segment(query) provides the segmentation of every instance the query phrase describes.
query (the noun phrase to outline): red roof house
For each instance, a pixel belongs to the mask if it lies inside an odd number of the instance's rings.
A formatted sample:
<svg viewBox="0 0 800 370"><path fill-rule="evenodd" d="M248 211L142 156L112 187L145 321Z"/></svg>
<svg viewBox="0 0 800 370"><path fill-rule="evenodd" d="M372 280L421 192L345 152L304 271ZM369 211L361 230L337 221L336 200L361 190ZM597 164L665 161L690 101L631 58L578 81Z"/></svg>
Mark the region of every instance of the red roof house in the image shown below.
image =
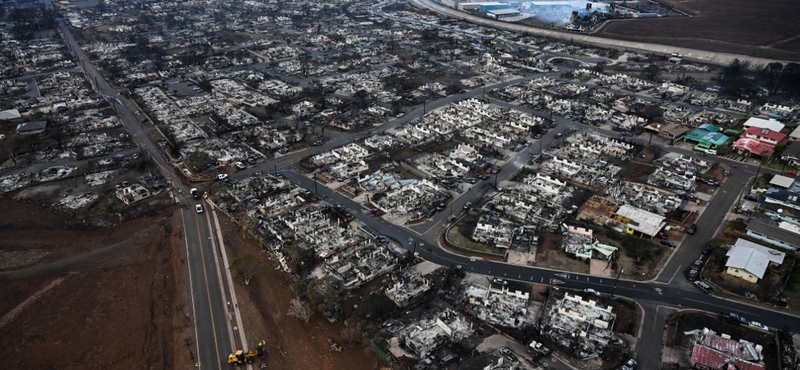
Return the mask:
<svg viewBox="0 0 800 370"><path fill-rule="evenodd" d="M777 131L773 131L767 128L749 127L743 134L732 146L737 149L740 153L749 152L749 153L761 156L770 155L775 152L775 147L780 144L786 142L787 135Z"/></svg>

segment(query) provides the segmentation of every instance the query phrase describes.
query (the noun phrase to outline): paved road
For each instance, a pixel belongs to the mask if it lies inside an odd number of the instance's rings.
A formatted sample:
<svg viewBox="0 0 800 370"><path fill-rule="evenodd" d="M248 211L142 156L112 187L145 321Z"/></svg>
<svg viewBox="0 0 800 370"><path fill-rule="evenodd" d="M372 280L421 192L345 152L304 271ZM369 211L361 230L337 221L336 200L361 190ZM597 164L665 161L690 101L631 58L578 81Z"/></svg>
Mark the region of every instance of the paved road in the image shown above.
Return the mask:
<svg viewBox="0 0 800 370"><path fill-rule="evenodd" d="M643 306L646 321L642 329L643 333L637 344L637 358L644 368L658 368L661 359L652 355L654 350L660 351L664 317L679 307L700 309L712 312L732 310L752 320L756 320L774 327L800 329L800 318L736 302L727 301L698 292L684 277L683 272L700 255L705 242L711 238L744 187L748 178L755 173L755 167L745 164L740 165L724 183L698 221L698 232L693 236L689 236L673 255L670 261L656 280L652 282L644 282L598 278L581 274L566 273L538 268L515 266L450 254L439 248L438 238L450 213L459 213L466 202L477 202L485 193L493 191L495 178L480 182L448 205L449 210L442 211L426 223L406 229L392 224L380 218L357 211L352 212L356 218L377 231L403 244L408 250L420 253L420 257L435 263L453 267L461 266L466 271L534 283L540 283L581 289L592 288L604 293L614 293L634 299ZM522 166L531 152L537 152L540 144L547 147L554 139L554 135L571 127L596 131L612 136L617 136L612 132L570 121L562 117L553 117L558 126L506 162L497 176L500 182ZM320 196L331 203L342 204L351 209L357 210L362 207L348 198L320 185ZM296 173L286 174L289 179L299 185L314 191L313 180ZM540 116L544 113L493 100L494 104ZM698 154L690 150L653 143L665 150L693 156ZM714 160L731 165L733 161L715 157L705 159ZM648 144L644 139L630 139L641 145Z"/></svg>
<svg viewBox="0 0 800 370"><path fill-rule="evenodd" d="M218 265L219 250L214 243L215 235L211 229L207 213L197 214L194 210L194 202L187 196L189 188L173 168L137 117L127 106L118 103L118 89L111 86L91 63L72 36L65 24L59 18L59 28L69 49L73 53L95 89L110 101L119 118L130 134L133 140L145 155L149 156L160 171L178 192L174 195L181 204L191 299L195 329L195 354L199 369L228 369L227 356L233 349L249 347L231 333L232 321L226 310L227 302L231 300L222 283L221 270L227 267Z"/></svg>
<svg viewBox="0 0 800 370"><path fill-rule="evenodd" d="M485 26L532 35L548 37L558 40L591 45L596 45L597 47L636 50L649 53L656 53L664 55L670 55L675 52L683 55L685 59L720 65L727 65L735 59L750 62L755 65L765 65L772 62L791 63L790 61L756 57L740 54L717 52L659 44L620 40L591 35L546 29L503 22L476 16L434 3L427 0L411 0L416 4L435 12Z"/></svg>
<svg viewBox="0 0 800 370"><path fill-rule="evenodd" d="M581 289L592 288L604 293L615 293L647 304L655 314L648 318L643 330L653 338L657 332L658 315L667 315L660 306L674 307L678 305L710 311L731 310L771 326L800 330L800 319L782 313L774 312L736 302L725 301L696 291L687 286L664 284L663 277L653 283L598 278L585 275L512 265L451 254L439 248L437 226L420 231L405 229L367 213L353 212L355 217L377 231L397 241L407 249L418 252L420 257L438 264L460 268L472 272L515 280ZM227 368L224 356L234 347L229 320L226 314L225 289L220 279L220 267L208 217L183 209L183 217L196 331L197 351L201 368ZM401 118L391 121L372 131L342 135L322 146L287 155L235 174L233 178L244 178L256 171L267 171L277 168L293 167L301 158L334 148L370 135L376 132L390 129L419 117L426 111L441 107L461 99L480 95L481 88L463 94L446 97L416 108ZM663 276L671 276L689 261L694 260L701 241L707 240L736 197L735 184L741 185L745 172L754 170L743 164L741 174L735 172L731 182L724 185L713 210L700 219L698 233L693 237L699 243L687 243L689 247L672 259ZM187 190L140 123L130 110L123 106L115 106L118 114L138 145L151 156L158 167L176 187ZM113 96L118 91L108 84L86 58L62 23L62 33L92 82L100 92ZM458 211L468 199L479 199L482 194L491 190L491 179L473 187L449 205ZM319 186L320 196L331 203L344 205L354 210L362 207L350 199L323 186ZM498 176L503 178L516 170L523 162L525 153L538 149L535 143L504 164ZM314 181L297 173L286 172L287 177L294 183L314 191ZM575 123L556 118L562 128L550 132L540 140L544 143L552 140L554 134ZM649 349L638 358L653 357L650 348L660 347L660 340L641 345L640 352ZM503 87L534 78L527 77L488 86L488 88ZM192 206L193 202L180 193L177 198L185 205ZM437 215L440 225L447 211Z"/></svg>

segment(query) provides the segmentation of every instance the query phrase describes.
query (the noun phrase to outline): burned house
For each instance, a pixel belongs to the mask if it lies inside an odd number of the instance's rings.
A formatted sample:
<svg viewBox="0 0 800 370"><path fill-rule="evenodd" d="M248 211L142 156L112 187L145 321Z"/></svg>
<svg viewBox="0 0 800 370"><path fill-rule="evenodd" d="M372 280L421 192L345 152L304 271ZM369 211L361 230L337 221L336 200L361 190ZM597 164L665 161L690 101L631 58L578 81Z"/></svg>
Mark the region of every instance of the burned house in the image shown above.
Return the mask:
<svg viewBox="0 0 800 370"><path fill-rule="evenodd" d="M601 306L596 299L585 299L579 295L556 291L552 296L545 309L543 317L543 334L559 345L575 352L579 358L591 358L599 356L605 349L613 338L612 329L616 320L616 315L612 310L612 306Z"/></svg>
<svg viewBox="0 0 800 370"><path fill-rule="evenodd" d="M530 309L530 287L521 283L497 279L487 286L475 284L470 284L463 287L462 294L466 304L465 309L477 318L490 324L510 328L515 328L519 329L533 324L535 312Z"/></svg>

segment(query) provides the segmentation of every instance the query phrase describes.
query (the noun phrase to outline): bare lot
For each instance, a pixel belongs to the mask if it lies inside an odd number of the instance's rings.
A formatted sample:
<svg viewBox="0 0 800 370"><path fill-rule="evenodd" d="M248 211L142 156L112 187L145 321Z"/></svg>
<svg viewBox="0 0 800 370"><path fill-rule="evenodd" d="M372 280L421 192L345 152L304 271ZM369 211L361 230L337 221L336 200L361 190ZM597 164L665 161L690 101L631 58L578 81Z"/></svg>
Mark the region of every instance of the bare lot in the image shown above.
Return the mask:
<svg viewBox="0 0 800 370"><path fill-rule="evenodd" d="M0 369L22 368L99 369L103 368L156 369L189 369L194 364L183 344L190 323L184 320L186 305L182 252L181 234L172 229L173 217L156 216L123 223L115 227L88 231L77 229L80 225L56 211L3 198L0 203L7 215L0 223L0 240L13 241L13 247L5 243L0 249L6 259L6 248L22 251L38 250L45 254L39 261L27 267L0 272L0 295L4 297L0 306L0 346L5 349L5 355L0 358Z"/></svg>
<svg viewBox="0 0 800 370"><path fill-rule="evenodd" d="M708 0L660 0L661 3L672 6L691 15L691 17L615 21L608 24L599 31L599 35L632 40L737 53L771 58L800 60L800 24L794 20L800 9L800 2L792 0L775 0L759 1L737 0L722 1Z"/></svg>

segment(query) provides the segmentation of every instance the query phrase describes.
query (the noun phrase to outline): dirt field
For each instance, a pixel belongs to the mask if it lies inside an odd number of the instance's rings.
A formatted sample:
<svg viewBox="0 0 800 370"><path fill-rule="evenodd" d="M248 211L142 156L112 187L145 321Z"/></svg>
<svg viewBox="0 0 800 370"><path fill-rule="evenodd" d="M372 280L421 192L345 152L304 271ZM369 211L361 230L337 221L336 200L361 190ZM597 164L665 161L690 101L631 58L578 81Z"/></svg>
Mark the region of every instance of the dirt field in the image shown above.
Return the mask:
<svg viewBox="0 0 800 370"><path fill-rule="evenodd" d="M746 54L764 57L795 60L800 60L800 24L794 20L800 9L800 2L793 0L777 0L761 1L739 0L720 1L712 0L660 0L659 2L674 7L691 15L692 17L613 21L608 24L599 31L598 35L631 40L662 43L672 45Z"/></svg>
<svg viewBox="0 0 800 370"><path fill-rule="evenodd" d="M0 368L9 369L19 368L100 369L116 368L139 369L188 369L194 365L181 345L189 327L182 311L186 304L185 290L181 235L172 228L173 218L162 215L126 222L109 229L80 230L82 223L66 217L62 212L4 198L0 200L5 215L0 221L0 259L5 261L20 253L32 251L40 258L25 263L29 267L0 271L0 343L5 353L0 359Z"/></svg>
<svg viewBox="0 0 800 370"><path fill-rule="evenodd" d="M344 323L330 324L321 314L315 313L308 325L287 314L289 303L293 296L290 279L286 273L274 269L274 264L270 262L271 268L254 278L248 287L237 283L236 290L248 342L255 344L264 338L267 342L267 369L365 370L370 369L379 369L386 364L378 361L378 357L364 344L352 345L345 343L341 338L340 332ZM230 260L246 254L259 254L259 246L253 242L244 238L240 228L224 215L220 220L225 237L225 243ZM329 337L343 348L342 352L330 352L328 341Z"/></svg>

